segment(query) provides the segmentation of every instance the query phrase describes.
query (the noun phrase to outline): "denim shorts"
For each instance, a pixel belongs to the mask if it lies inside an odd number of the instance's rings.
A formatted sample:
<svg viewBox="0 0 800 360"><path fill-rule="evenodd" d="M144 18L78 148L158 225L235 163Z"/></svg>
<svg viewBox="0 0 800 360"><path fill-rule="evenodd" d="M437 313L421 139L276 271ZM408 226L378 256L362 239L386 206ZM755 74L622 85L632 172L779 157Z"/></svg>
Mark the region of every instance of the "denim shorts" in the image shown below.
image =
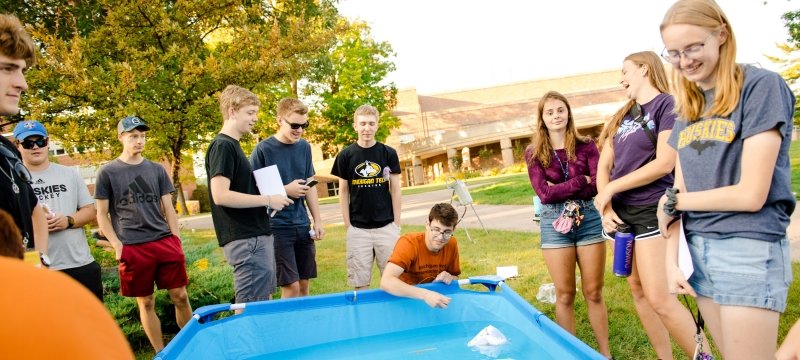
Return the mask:
<svg viewBox="0 0 800 360"><path fill-rule="evenodd" d="M785 238L773 242L737 237L721 239L713 239L692 234L688 239L689 250L691 254L694 270L689 280L690 284L699 295L709 298L721 305L756 307L779 312L785 311L789 285L792 280L792 270L789 249L789 241Z"/></svg>
<svg viewBox="0 0 800 360"><path fill-rule="evenodd" d="M592 201L588 201L577 200L580 207L580 213L585 216L581 223L578 227L573 226L572 231L563 234L555 230L552 224L560 215L564 208L564 203L546 204L542 204L540 229L541 233L541 249L547 249L562 248L589 245L605 241L602 237L602 225L600 216Z"/></svg>

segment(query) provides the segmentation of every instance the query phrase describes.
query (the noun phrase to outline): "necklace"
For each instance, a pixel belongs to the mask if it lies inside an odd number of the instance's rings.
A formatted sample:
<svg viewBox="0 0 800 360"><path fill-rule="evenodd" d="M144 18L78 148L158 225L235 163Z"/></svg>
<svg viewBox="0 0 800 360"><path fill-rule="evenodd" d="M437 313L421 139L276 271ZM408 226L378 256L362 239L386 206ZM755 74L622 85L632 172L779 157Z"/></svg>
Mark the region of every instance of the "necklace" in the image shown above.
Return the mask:
<svg viewBox="0 0 800 360"><path fill-rule="evenodd" d="M568 171L568 158L567 161L567 165L562 162L555 149L553 149L553 152L554 156L558 161L561 169L564 176L564 180L567 181L569 172Z"/></svg>
<svg viewBox="0 0 800 360"><path fill-rule="evenodd" d="M7 158L6 160L9 164L9 173L8 173L0 167L0 172L2 172L5 176L9 178L11 184L12 190L13 190L15 194L19 194L20 190L14 179L12 166L11 165L10 160L9 162Z"/></svg>

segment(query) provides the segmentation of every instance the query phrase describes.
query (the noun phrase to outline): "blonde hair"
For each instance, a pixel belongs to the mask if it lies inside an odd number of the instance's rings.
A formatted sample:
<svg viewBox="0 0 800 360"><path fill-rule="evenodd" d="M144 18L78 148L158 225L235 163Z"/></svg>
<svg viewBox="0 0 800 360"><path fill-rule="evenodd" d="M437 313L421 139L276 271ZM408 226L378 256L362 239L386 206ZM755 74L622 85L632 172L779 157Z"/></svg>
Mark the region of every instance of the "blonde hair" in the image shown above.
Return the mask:
<svg viewBox="0 0 800 360"><path fill-rule="evenodd" d="M220 103L220 110L224 120L228 120L228 110L231 109L237 111L243 107L252 105L260 107L260 101L254 93L246 89L236 85L228 85L222 92L219 99Z"/></svg>
<svg viewBox="0 0 800 360"><path fill-rule="evenodd" d="M553 99L558 100L563 102L567 108L568 112L568 118L564 145L568 160L575 161L575 148L578 141L584 143L588 141L588 137L582 137L577 131L574 122L573 115L570 105L565 96L558 92L554 91L549 91L540 99L537 109L537 123L532 142L526 150L531 152L532 154L527 165L532 166L536 159L546 168L549 167L553 150L547 128L542 118L544 107L547 100Z"/></svg>
<svg viewBox="0 0 800 360"><path fill-rule="evenodd" d="M15 16L6 14L0 14L0 54L4 55L12 59L23 59L26 63L26 67L30 67L34 65L36 60L36 48L32 39L25 29L21 22Z"/></svg>
<svg viewBox="0 0 800 360"><path fill-rule="evenodd" d="M277 108L277 116L280 118L285 117L293 113L301 115L307 115L309 111L308 107L301 101L297 99L291 98L284 98L279 101Z"/></svg>
<svg viewBox="0 0 800 360"><path fill-rule="evenodd" d="M667 93L669 89L669 85L664 67L659 56L654 52L647 51L630 54L623 61L630 61L640 68L646 65L647 69L648 84L662 93ZM628 114L636 102L635 99L630 99L614 114L604 128L598 140L599 147L602 148L607 140L612 139L618 130L625 115ZM610 143L613 148L613 140Z"/></svg>
<svg viewBox="0 0 800 360"><path fill-rule="evenodd" d="M719 47L719 57L715 73L715 96L713 106L704 111L705 105L703 91L693 82L685 78L680 71L673 71L673 94L675 98L675 112L680 118L691 121L697 120L702 116L727 116L733 112L739 101L741 89L743 85L744 76L742 68L735 62L736 50L736 42L733 29L724 13L717 3L712 0L679 0L668 10L660 26L661 33L670 25L679 24L693 25L705 28L711 31L723 31L727 33L727 40Z"/></svg>
<svg viewBox="0 0 800 360"><path fill-rule="evenodd" d="M378 121L379 117L379 113L378 110L374 107L368 104L364 104L364 105L359 106L354 113L354 118L353 116L354 121L356 121L358 116L374 116Z"/></svg>

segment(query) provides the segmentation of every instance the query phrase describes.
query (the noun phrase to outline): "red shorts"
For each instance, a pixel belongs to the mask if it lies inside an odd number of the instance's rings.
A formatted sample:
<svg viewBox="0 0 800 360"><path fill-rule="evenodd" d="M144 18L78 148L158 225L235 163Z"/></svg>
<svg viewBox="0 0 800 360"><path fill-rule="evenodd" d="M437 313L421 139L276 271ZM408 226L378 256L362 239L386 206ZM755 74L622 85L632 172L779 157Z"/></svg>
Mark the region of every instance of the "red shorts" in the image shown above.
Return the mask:
<svg viewBox="0 0 800 360"><path fill-rule="evenodd" d="M182 250L180 239L176 235L171 235L158 240L140 244L124 245L121 256L119 269L121 294L128 297L142 297L152 295L154 291L154 283L161 289L171 289L183 287L188 284L184 254Z"/></svg>

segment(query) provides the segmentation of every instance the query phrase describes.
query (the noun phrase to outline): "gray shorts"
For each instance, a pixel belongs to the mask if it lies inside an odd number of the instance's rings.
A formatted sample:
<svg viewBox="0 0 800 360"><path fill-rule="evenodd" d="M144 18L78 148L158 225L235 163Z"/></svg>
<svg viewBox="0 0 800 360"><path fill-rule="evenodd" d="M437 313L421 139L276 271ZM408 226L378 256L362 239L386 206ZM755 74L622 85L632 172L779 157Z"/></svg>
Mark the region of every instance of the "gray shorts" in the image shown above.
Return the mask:
<svg viewBox="0 0 800 360"><path fill-rule="evenodd" d="M376 260L381 275L389 258L399 237L400 228L392 222L383 227L374 229L362 229L351 225L347 230L346 237L346 258L348 278L350 285L356 287L369 286L371 282L373 263Z"/></svg>
<svg viewBox="0 0 800 360"><path fill-rule="evenodd" d="M223 251L227 261L233 268L234 289L237 303L241 303L268 300L270 295L276 291L276 281L275 260L273 242L273 236L261 236L236 240L230 242L223 246Z"/></svg>

